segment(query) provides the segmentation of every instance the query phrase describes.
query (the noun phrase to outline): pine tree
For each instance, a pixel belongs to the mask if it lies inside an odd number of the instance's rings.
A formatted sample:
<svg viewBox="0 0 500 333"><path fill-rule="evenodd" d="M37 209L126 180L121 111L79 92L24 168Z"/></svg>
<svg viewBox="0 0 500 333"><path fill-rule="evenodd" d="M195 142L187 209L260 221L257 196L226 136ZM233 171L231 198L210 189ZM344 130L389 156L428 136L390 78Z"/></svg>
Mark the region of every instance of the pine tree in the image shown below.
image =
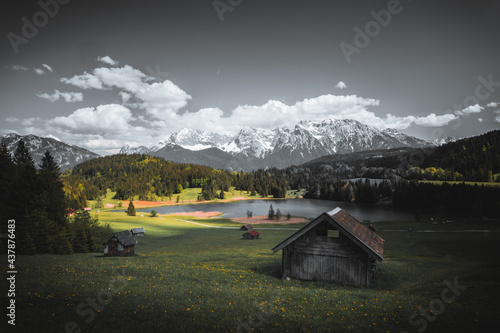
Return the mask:
<svg viewBox="0 0 500 333"><path fill-rule="evenodd" d="M134 205L132 201L133 200L130 200L129 205L127 210L127 214L130 216L136 216L135 206Z"/></svg>
<svg viewBox="0 0 500 333"><path fill-rule="evenodd" d="M58 166L55 162L49 151L46 151L40 165L39 180L41 192L44 193L46 212L56 223L58 227L58 231L65 227L67 224L67 220L65 216L66 208L64 188L61 179L61 173Z"/></svg>
<svg viewBox="0 0 500 333"><path fill-rule="evenodd" d="M71 243L71 238L66 227L58 233L54 239L54 253L64 255L72 254L73 250Z"/></svg>
<svg viewBox="0 0 500 333"><path fill-rule="evenodd" d="M18 249L22 253L30 254L35 253L35 249L33 241L33 236L28 234L32 232L33 228L32 221L28 217L33 208L33 202L35 198L37 187L37 173L34 162L23 140L20 140L17 145L13 160L16 167L12 182L12 190L10 194L12 199L11 204L11 211L13 216L8 218L16 220L16 238L20 240Z"/></svg>
<svg viewBox="0 0 500 333"><path fill-rule="evenodd" d="M96 201L95 208L103 208L104 206L102 199L99 196Z"/></svg>
<svg viewBox="0 0 500 333"><path fill-rule="evenodd" d="M14 164L5 144L3 141L0 147L0 214L0 221L6 221L13 218L11 197L12 185L12 179L14 172L15 174ZM7 233L7 223L0 223L0 233Z"/></svg>
<svg viewBox="0 0 500 333"><path fill-rule="evenodd" d="M272 205L271 203L268 214L268 218L269 220L273 220L275 215L274 210L272 206Z"/></svg>
<svg viewBox="0 0 500 333"><path fill-rule="evenodd" d="M276 212L276 216L277 220L280 220L282 215L281 216L281 212L279 208L278 208Z"/></svg>

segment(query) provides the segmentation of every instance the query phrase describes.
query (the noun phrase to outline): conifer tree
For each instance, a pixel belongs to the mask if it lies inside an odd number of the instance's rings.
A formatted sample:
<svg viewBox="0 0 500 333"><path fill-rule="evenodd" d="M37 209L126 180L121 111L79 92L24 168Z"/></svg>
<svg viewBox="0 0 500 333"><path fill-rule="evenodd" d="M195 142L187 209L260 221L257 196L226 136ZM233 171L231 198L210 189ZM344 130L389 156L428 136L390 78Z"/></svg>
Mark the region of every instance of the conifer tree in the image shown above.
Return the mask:
<svg viewBox="0 0 500 333"><path fill-rule="evenodd" d="M39 177L40 189L45 194L44 196L46 212L55 222L60 230L68 224L65 215L66 209L64 187L61 181L61 173L58 166L55 162L49 151L46 151L40 165Z"/></svg>
<svg viewBox="0 0 500 333"><path fill-rule="evenodd" d="M270 220L274 219L275 213L274 214L274 210L273 208L271 203L268 214L268 219Z"/></svg>
<svg viewBox="0 0 500 333"><path fill-rule="evenodd" d="M16 168L13 175L11 196L12 200L11 207L13 216L9 218L16 220L16 239L20 240L15 242L20 253L29 254L35 253L35 247L33 241L33 236L27 236L33 229L32 221L27 217L32 210L37 187L37 173L34 162L23 140L19 140L13 159Z"/></svg>
<svg viewBox="0 0 500 333"><path fill-rule="evenodd" d="M15 171L13 162L11 156L6 146L4 141L0 146L0 213L0 217L1 221L6 221L13 218L11 209L12 207L11 197L12 183L12 179ZM0 233L7 233L7 223L0 223Z"/></svg>
<svg viewBox="0 0 500 333"><path fill-rule="evenodd" d="M129 205L127 210L127 214L130 216L136 216L135 206L134 205L132 201L133 200L130 200Z"/></svg>

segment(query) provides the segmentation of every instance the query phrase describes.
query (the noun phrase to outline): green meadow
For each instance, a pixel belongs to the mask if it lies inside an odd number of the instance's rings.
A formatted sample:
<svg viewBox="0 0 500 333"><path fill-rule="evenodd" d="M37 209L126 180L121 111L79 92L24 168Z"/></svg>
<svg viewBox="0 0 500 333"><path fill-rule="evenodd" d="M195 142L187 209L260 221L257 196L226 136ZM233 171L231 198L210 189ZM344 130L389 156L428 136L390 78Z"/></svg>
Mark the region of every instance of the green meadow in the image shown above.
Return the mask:
<svg viewBox="0 0 500 333"><path fill-rule="evenodd" d="M16 307L16 329L20 332L338 332L497 332L499 327L500 271L498 248L500 232L453 233L449 232L431 233L388 230L407 230L409 223L387 222L379 224L379 235L385 239L385 259L377 268L375 285L370 289L361 289L321 282L283 281L280 276L281 253L274 255L270 249L303 225L278 225L258 227L262 238L258 240L242 240L238 224L226 219L196 219L184 216L130 217L122 213L103 210L99 215L99 221L110 223L116 231L145 226L146 236L137 238L134 257L106 258L99 253L77 254L66 256L53 255L17 256ZM428 229L427 225L415 223L416 229ZM212 226L208 227L179 220L184 220ZM471 229L456 224L455 229ZM8 327L4 316L1 327ZM421 316L419 308L426 313ZM6 255L2 260L7 263Z"/></svg>

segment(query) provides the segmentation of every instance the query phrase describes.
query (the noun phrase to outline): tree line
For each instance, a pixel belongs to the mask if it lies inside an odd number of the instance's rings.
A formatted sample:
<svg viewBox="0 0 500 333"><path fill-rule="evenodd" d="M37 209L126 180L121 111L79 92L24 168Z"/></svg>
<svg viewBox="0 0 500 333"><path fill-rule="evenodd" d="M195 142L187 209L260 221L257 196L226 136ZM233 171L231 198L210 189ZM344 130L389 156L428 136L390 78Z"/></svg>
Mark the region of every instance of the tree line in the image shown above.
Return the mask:
<svg viewBox="0 0 500 333"><path fill-rule="evenodd" d="M68 202L71 207L77 209L82 207L86 200L93 200L105 194L108 188L116 192L115 199L129 200L137 196L140 200L159 201L177 195L187 188L202 188L199 200L210 200L224 197L224 192L233 186L238 190L248 192L252 195L260 194L264 197L272 196L276 198L285 198L289 186L286 178L276 177L273 171L265 171L261 170L250 173L238 172L230 172L226 170L218 170L205 166L170 162L162 158L139 154L126 155L120 154L89 160L74 167L72 171L64 176L65 191L68 198Z"/></svg>
<svg viewBox="0 0 500 333"><path fill-rule="evenodd" d="M112 231L109 226L101 224L86 212L79 211L71 218L67 216L68 201L64 191L60 171L51 154L47 151L41 161L40 165L36 166L31 155L25 145L24 141L20 140L12 157L8 151L6 146L3 142L0 147L0 209L2 232L6 233L8 220L15 220L15 232L16 252L22 254L40 254L45 253L68 254L75 252L95 252L101 250L104 239L110 236Z"/></svg>

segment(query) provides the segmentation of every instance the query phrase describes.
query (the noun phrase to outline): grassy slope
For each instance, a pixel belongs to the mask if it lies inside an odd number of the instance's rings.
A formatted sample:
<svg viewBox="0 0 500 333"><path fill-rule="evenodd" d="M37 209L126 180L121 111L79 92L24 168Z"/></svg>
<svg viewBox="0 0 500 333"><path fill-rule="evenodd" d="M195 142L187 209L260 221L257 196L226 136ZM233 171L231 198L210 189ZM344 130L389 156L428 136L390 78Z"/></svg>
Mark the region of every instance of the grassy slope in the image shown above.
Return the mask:
<svg viewBox="0 0 500 333"><path fill-rule="evenodd" d="M144 225L148 236L138 238L137 256L126 258L103 258L100 254L17 256L17 328L23 330L63 332L66 323L72 322L85 332L121 332L150 331L186 332L203 331L223 332L256 330L284 332L310 331L397 332L404 330L414 332L423 325L413 327L408 319L420 306L428 309L431 301L439 298L444 286L443 281L457 279L468 288L426 327L426 332L457 331L483 331L497 314L500 284L497 245L500 240L500 233L476 234L433 234L398 232L379 232L385 240L385 260L378 268L375 289L359 289L317 282L281 281L280 276L281 254L273 255L269 249L293 232L300 225L286 226L281 230L267 230L260 228L262 239L254 241L242 241L240 230L207 228L178 221L174 218L127 217L124 213L101 212L100 219L111 223L117 231ZM107 303L95 312L85 301L100 296L108 290L112 293ZM241 225L225 219L209 219L196 222L218 226L237 227ZM406 228L394 223L392 229ZM188 217L177 218L194 220Z"/></svg>

